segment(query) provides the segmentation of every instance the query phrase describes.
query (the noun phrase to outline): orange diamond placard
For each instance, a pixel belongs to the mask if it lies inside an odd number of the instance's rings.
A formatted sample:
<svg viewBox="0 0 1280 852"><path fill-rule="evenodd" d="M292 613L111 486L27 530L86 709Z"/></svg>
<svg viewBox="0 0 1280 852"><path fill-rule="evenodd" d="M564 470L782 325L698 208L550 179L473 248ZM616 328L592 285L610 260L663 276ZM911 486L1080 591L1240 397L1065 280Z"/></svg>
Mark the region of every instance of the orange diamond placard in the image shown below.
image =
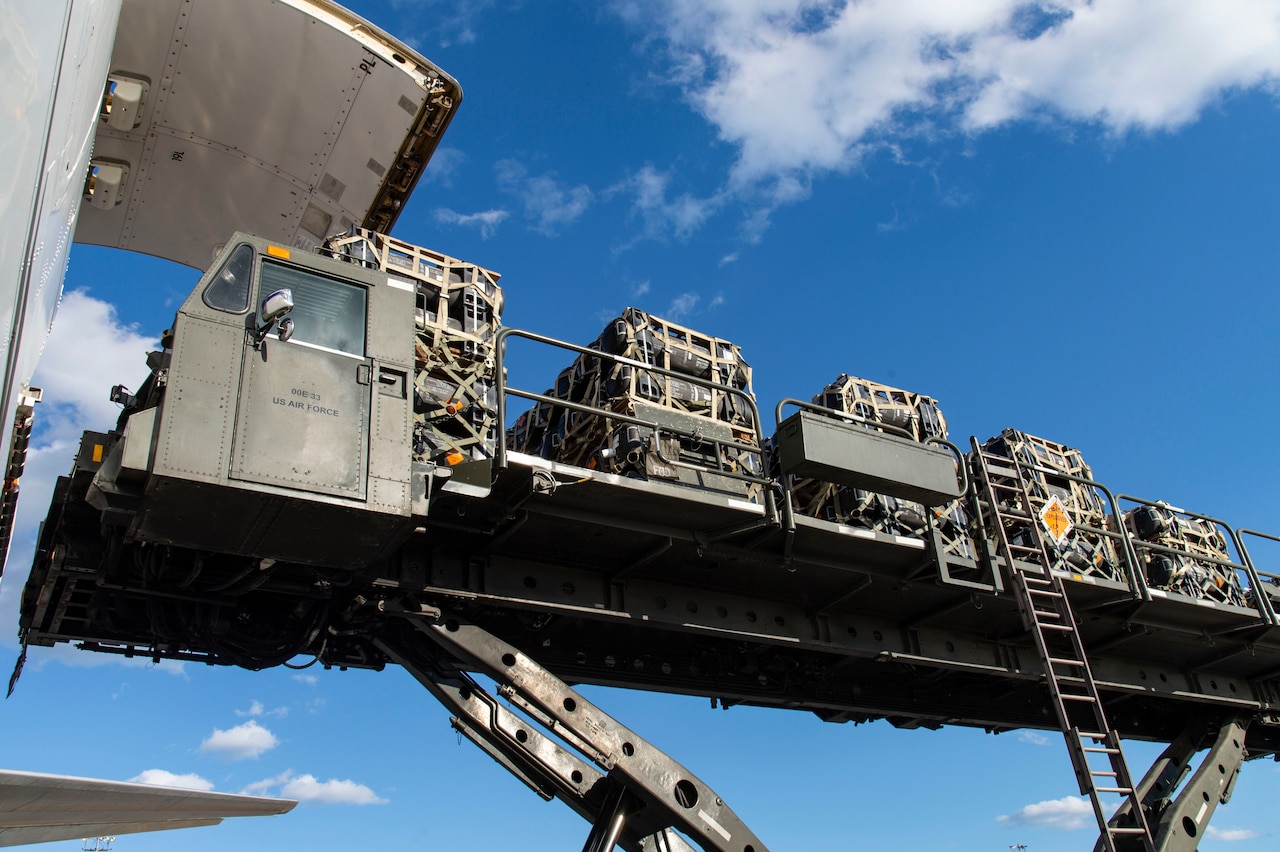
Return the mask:
<svg viewBox="0 0 1280 852"><path fill-rule="evenodd" d="M1062 545L1066 537L1074 526L1058 496L1051 496L1040 512L1039 516L1045 528L1058 545Z"/></svg>

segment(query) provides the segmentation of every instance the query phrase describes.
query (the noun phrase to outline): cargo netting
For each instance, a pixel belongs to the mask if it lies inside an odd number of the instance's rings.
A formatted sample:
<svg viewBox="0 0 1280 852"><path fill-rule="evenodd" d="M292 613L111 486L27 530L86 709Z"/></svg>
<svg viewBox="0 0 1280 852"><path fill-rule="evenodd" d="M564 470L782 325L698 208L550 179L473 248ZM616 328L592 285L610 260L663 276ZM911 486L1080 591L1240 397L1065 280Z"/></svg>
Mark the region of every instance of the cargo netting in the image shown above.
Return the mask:
<svg viewBox="0 0 1280 852"><path fill-rule="evenodd" d="M1006 505L1007 509L1024 509L1032 519L1038 518L1052 498L1057 498L1072 525L1059 542L1046 535L1045 541L1056 570L1114 580L1125 580L1112 536L1114 529L1103 500L1094 486L1092 471L1078 450L1013 429L1005 429L1001 434L988 440L982 447L985 452L1022 463L1031 503L1029 507ZM1030 525L1034 521L1028 520L1009 531L1010 544L1032 548L1036 544ZM1010 494L1005 501L1017 500Z"/></svg>
<svg viewBox="0 0 1280 852"><path fill-rule="evenodd" d="M491 457L497 438L494 345L503 306L503 293L497 282L500 275L481 267L368 230L356 229L348 235L327 240L326 252L410 281L415 285L415 351L413 460L452 465Z"/></svg>
<svg viewBox="0 0 1280 852"><path fill-rule="evenodd" d="M565 463L641 479L667 481L755 496L760 493L761 460L750 368L735 344L676 324L634 308L627 308L559 375L542 400L520 416L506 434L508 449ZM659 427L636 423L620 418L634 418ZM561 400L578 407L557 404Z"/></svg>
<svg viewBox="0 0 1280 852"><path fill-rule="evenodd" d="M1133 544L1149 586L1179 594L1241 606L1249 605L1236 573L1242 567L1232 563L1224 535L1217 525L1207 519L1186 514L1163 502L1137 506L1124 513L1124 521L1133 538Z"/></svg>

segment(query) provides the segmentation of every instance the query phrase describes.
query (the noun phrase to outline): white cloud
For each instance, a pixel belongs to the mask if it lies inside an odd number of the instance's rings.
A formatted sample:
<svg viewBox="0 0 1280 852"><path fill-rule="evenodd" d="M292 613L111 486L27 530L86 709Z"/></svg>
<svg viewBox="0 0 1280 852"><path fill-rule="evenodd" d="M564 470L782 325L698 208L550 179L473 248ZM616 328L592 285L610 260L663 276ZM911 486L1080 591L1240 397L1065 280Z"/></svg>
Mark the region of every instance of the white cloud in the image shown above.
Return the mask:
<svg viewBox="0 0 1280 852"><path fill-rule="evenodd" d="M414 22L420 22L424 16L424 7L429 10L430 32L422 37L434 39L442 49L457 45L463 46L475 44L478 38L477 29L478 20L490 9L497 5L496 0L424 0L392 0L391 7L412 16Z"/></svg>
<svg viewBox="0 0 1280 852"><path fill-rule="evenodd" d="M438 184L443 187L448 188L452 187L454 182L467 158L465 153L459 149L445 146L437 149L434 153L421 179L423 185Z"/></svg>
<svg viewBox="0 0 1280 852"><path fill-rule="evenodd" d="M211 753L232 761L255 758L278 745L279 741L268 729L251 720L228 730L215 729L199 748L202 753Z"/></svg>
<svg viewBox="0 0 1280 852"><path fill-rule="evenodd" d="M1017 739L1022 742L1038 746L1048 746L1052 741L1050 738L1040 733L1028 730L1023 730L1018 732Z"/></svg>
<svg viewBox="0 0 1280 852"><path fill-rule="evenodd" d="M635 4L623 6L623 16L638 26L656 27L670 50L671 76L691 103L739 153L731 181L737 185L775 181L781 176L850 169L869 150L901 138L945 131L980 131L1012 121L1046 117L1094 124L1112 133L1172 129L1196 119L1203 109L1234 89L1277 86L1280 75L1280 19L1275 0L1182 0L1176 4L1136 0L861 0L663 0L646 15L634 15Z"/></svg>
<svg viewBox="0 0 1280 852"><path fill-rule="evenodd" d="M255 795L267 794L279 786L278 796L305 802L324 804L346 804L363 805L386 804L388 800L381 798L368 787L350 780L333 779L324 782L318 781L312 774L295 775L292 770L287 770L279 775L250 784L242 791L246 794Z"/></svg>
<svg viewBox="0 0 1280 852"><path fill-rule="evenodd" d="M664 239L672 236L680 240L687 239L712 215L722 206L726 198L722 193L706 198L699 198L689 193L682 193L674 198L667 198L672 176L647 165L610 192L623 191L633 194L632 211L641 223L641 233L626 248L643 239Z"/></svg>
<svg viewBox="0 0 1280 852"><path fill-rule="evenodd" d="M1033 825L1062 830L1077 830L1094 823L1094 816L1091 804L1086 798L1069 796L1060 799L1044 801L1025 806L1014 813L997 817L997 821L1008 826Z"/></svg>
<svg viewBox="0 0 1280 852"><path fill-rule="evenodd" d="M569 187L559 182L551 175L529 176L526 168L519 161L504 159L495 164L495 171L500 189L518 196L524 205L525 213L533 222L532 229L553 237L563 227L577 220L594 201L594 194L587 185Z"/></svg>
<svg viewBox="0 0 1280 852"><path fill-rule="evenodd" d="M318 681L317 676L308 674L296 674L292 676L295 681L311 686L317 685Z"/></svg>
<svg viewBox="0 0 1280 852"><path fill-rule="evenodd" d="M286 798L296 799L301 802L311 802L325 804L352 804L359 805L386 804L388 800L379 797L368 787L350 780L331 779L322 783L308 773L289 780L281 789L281 795Z"/></svg>
<svg viewBox="0 0 1280 852"><path fill-rule="evenodd" d="M242 717L248 717L252 718L265 716L273 718L284 718L289 713L289 708L285 706L277 707L268 711L261 702L255 699L251 701L250 707L246 710L235 710L235 715Z"/></svg>
<svg viewBox="0 0 1280 852"><path fill-rule="evenodd" d="M214 789L213 783L194 773L183 774L179 775L160 769L153 768L145 770L129 780L133 782L156 786L173 787L202 791L210 791Z"/></svg>
<svg viewBox="0 0 1280 852"><path fill-rule="evenodd" d="M242 791L243 794L250 795L261 795L268 794L273 789L285 783L295 776L291 769L288 769L278 775L249 784Z"/></svg>
<svg viewBox="0 0 1280 852"><path fill-rule="evenodd" d="M84 428L105 429L114 426L121 408L109 400L109 390L116 383L135 390L148 373L144 354L150 349L159 349L159 334L142 334L136 326L120 324L114 306L91 296L84 290L76 290L64 294L33 381L44 390L44 401L36 409L36 421L50 440L78 440ZM93 358L85 358L85 352L93 352Z"/></svg>
<svg viewBox="0 0 1280 852"><path fill-rule="evenodd" d="M482 238L486 239L494 234L498 225L509 217L509 211L501 209L495 209L469 214L462 214L447 208L440 208L435 211L435 218L440 224L479 228Z"/></svg>
<svg viewBox="0 0 1280 852"><path fill-rule="evenodd" d="M33 438L24 468L12 542L3 582L0 586L0 638L8 646L17 632L18 600L30 568L38 526L47 513L55 480L69 471L84 429L107 430L115 426L121 408L109 400L109 389L118 383L135 390L147 374L145 352L158 347L159 334L144 334L136 326L121 324L113 306L80 290L64 293L32 383L44 391L44 401L35 407ZM84 665L121 662L126 658L70 651L62 647L38 655Z"/></svg>
<svg viewBox="0 0 1280 852"><path fill-rule="evenodd" d="M1206 836L1211 839L1226 842L1246 840L1253 839L1259 836L1257 832L1252 830L1235 828L1231 829L1223 829L1212 826L1208 826Z"/></svg>
<svg viewBox="0 0 1280 852"><path fill-rule="evenodd" d="M692 313L696 307L699 300L699 295L692 293L683 293L673 299L664 316L669 319L676 320L686 317Z"/></svg>

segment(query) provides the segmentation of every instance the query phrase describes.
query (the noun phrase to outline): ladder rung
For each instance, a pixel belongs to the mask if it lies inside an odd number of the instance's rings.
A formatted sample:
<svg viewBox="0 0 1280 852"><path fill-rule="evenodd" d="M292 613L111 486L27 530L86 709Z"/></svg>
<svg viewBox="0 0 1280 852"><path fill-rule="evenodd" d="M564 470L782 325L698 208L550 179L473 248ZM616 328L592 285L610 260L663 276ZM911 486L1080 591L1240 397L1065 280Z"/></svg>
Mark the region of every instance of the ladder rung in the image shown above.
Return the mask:
<svg viewBox="0 0 1280 852"><path fill-rule="evenodd" d="M1118 773L1114 771L1090 771L1090 775L1097 777L1111 777L1113 778L1118 777Z"/></svg>
<svg viewBox="0 0 1280 852"><path fill-rule="evenodd" d="M1064 700L1068 700L1088 702L1096 702L1097 699L1089 695L1082 695L1066 694L1060 693L1060 697Z"/></svg>
<svg viewBox="0 0 1280 852"><path fill-rule="evenodd" d="M1104 733L1099 733L1079 731L1076 733L1081 738L1087 738L1100 741L1105 741L1109 735ZM1087 747L1085 750L1088 751Z"/></svg>
<svg viewBox="0 0 1280 852"><path fill-rule="evenodd" d="M1140 827L1114 827L1108 826L1107 830L1109 834L1122 835L1143 835L1147 834L1147 830Z"/></svg>
<svg viewBox="0 0 1280 852"><path fill-rule="evenodd" d="M1121 750L1110 748L1088 747L1082 747L1083 752L1091 753L1119 754Z"/></svg>
<svg viewBox="0 0 1280 852"><path fill-rule="evenodd" d="M1079 666L1084 667L1084 661L1061 658L1049 658L1049 662L1052 664L1062 665Z"/></svg>
<svg viewBox="0 0 1280 852"><path fill-rule="evenodd" d="M1102 793L1110 793L1114 794L1118 793L1122 793L1127 795L1133 792L1132 788L1126 787L1095 787L1095 792Z"/></svg>
<svg viewBox="0 0 1280 852"><path fill-rule="evenodd" d="M1024 573L1023 578L1024 583L1042 586L1052 586L1052 580L1047 578L1031 576ZM1033 593L1037 592L1033 589L1029 589Z"/></svg>
<svg viewBox="0 0 1280 852"><path fill-rule="evenodd" d="M1028 592L1033 595L1044 597L1057 598L1061 598L1063 597L1062 593L1056 591L1043 589L1037 589L1029 588Z"/></svg>
<svg viewBox="0 0 1280 852"><path fill-rule="evenodd" d="M1040 627L1046 630L1053 630L1063 632L1074 632L1075 626L1050 624L1041 624Z"/></svg>

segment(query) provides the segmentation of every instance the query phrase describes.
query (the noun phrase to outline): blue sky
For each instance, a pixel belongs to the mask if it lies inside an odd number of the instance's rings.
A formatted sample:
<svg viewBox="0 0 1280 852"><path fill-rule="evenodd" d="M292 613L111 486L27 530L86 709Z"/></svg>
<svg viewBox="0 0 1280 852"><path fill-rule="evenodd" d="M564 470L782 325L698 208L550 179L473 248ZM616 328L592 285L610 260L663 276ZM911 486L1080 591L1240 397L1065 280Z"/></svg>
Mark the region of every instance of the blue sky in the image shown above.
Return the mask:
<svg viewBox="0 0 1280 852"><path fill-rule="evenodd" d="M417 47L462 82L464 104L394 234L502 272L508 324L584 344L630 304L742 345L764 412L781 397L807 397L844 371L938 398L957 444L1014 427L1080 448L1103 484L1256 528L1280 530L1274 519L1280 460L1268 447L1277 417L1280 223L1280 4L1270 0L1019 2L729 0L392 2L351 3L354 10ZM561 805L542 803L449 729L445 714L404 672L222 671L198 666L127 664L63 648L34 654L15 696L3 704L2 763L13 768L130 779L156 769L220 791L292 795L305 801L289 816L117 841L117 849L401 848L559 850L581 846L588 827ZM808 714L740 708L712 711L704 699L592 690L591 698L705 778L772 848L1075 850L1092 846L1092 818L1066 800L1077 791L1058 736L823 724ZM68 469L78 430L114 423L110 384L138 384L143 358L198 275L162 262L81 246L73 250L63 305L36 382L47 389L0 605L1 646L15 655L16 596L53 476ZM1253 762L1201 849L1275 849L1280 768ZM513 384L541 391L564 364L535 358L511 366ZM1153 749L1133 744L1130 763L1145 769Z"/></svg>

